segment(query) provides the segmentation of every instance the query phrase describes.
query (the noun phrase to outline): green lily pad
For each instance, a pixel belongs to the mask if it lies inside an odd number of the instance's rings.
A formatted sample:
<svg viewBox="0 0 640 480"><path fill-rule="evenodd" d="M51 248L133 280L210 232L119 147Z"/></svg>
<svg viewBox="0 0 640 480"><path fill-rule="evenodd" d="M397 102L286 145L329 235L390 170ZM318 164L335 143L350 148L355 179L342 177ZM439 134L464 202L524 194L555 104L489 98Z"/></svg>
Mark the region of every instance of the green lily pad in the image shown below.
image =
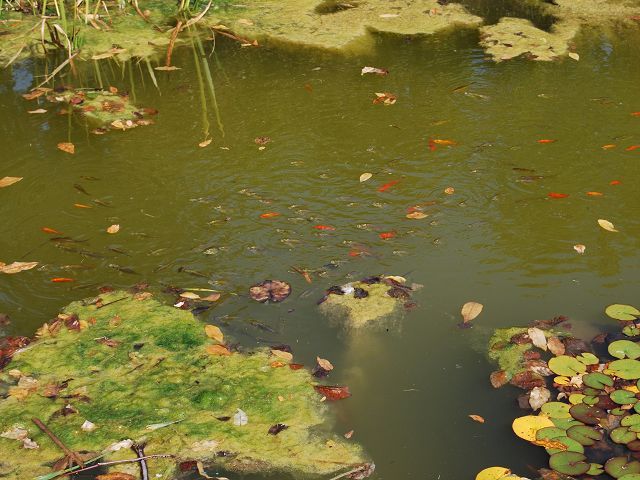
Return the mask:
<svg viewBox="0 0 640 480"><path fill-rule="evenodd" d="M600 390L604 389L605 385L606 386L612 387L614 382L612 378L600 372L593 372L583 376L583 383L589 387Z"/></svg>
<svg viewBox="0 0 640 480"><path fill-rule="evenodd" d="M621 444L626 444L636 439L637 435L633 432L630 431L628 427L617 427L611 431L610 436L611 440L616 443Z"/></svg>
<svg viewBox="0 0 640 480"><path fill-rule="evenodd" d="M606 462L604 467L607 474L617 479L621 478L625 475L633 473L640 473L640 462L636 461L630 461L625 457L615 457L610 459Z"/></svg>
<svg viewBox="0 0 640 480"><path fill-rule="evenodd" d="M584 399L586 395L578 393L574 393L570 394L568 399L571 404L574 405L581 403L582 403L583 398Z"/></svg>
<svg viewBox="0 0 640 480"><path fill-rule="evenodd" d="M610 363L607 371L620 378L627 380L635 380L640 379L640 361L632 359L624 359L620 360L617 360Z"/></svg>
<svg viewBox="0 0 640 480"><path fill-rule="evenodd" d="M588 387L583 390L582 393L587 396L597 396L601 394L602 393L599 389Z"/></svg>
<svg viewBox="0 0 640 480"><path fill-rule="evenodd" d="M631 431L637 434L638 433L640 432L640 424L636 424L628 427L627 428Z"/></svg>
<svg viewBox="0 0 640 480"><path fill-rule="evenodd" d="M549 368L556 374L570 377L586 372L586 366L575 358L567 355L562 355L550 359L548 363Z"/></svg>
<svg viewBox="0 0 640 480"><path fill-rule="evenodd" d="M620 304L613 304L608 306L605 310L605 314L614 319L624 321L632 321L637 319L640 315L640 311L636 308L630 305Z"/></svg>
<svg viewBox="0 0 640 480"><path fill-rule="evenodd" d="M557 418L571 418L569 411L570 405L560 402L548 402L542 406L540 411L550 417Z"/></svg>
<svg viewBox="0 0 640 480"><path fill-rule="evenodd" d="M600 475L605 472L604 471L603 466L600 464L596 463L592 463L590 464L590 468L587 472L587 475L591 475L595 476Z"/></svg>
<svg viewBox="0 0 640 480"><path fill-rule="evenodd" d="M571 427L577 425L583 425L583 423L574 419L575 418L551 418L551 420L556 427L562 429L566 431L567 430Z"/></svg>
<svg viewBox="0 0 640 480"><path fill-rule="evenodd" d="M546 427L536 431L536 440L550 440L555 439L559 437L566 437L567 435L565 430L557 427Z"/></svg>
<svg viewBox="0 0 640 480"><path fill-rule="evenodd" d="M616 358L621 359L626 358L635 359L640 357L640 346L636 343L629 340L618 340L611 343L608 347L608 351L610 355Z"/></svg>
<svg viewBox="0 0 640 480"><path fill-rule="evenodd" d="M593 445L598 441L602 439L602 435L599 431L592 427L584 426L572 426L567 432L567 436L585 446L589 446Z"/></svg>
<svg viewBox="0 0 640 480"><path fill-rule="evenodd" d="M636 326L636 324L626 325L622 330L622 333L627 336L631 337L640 335L640 327Z"/></svg>
<svg viewBox="0 0 640 480"><path fill-rule="evenodd" d="M577 420L586 424L590 424L594 425L599 423L600 419L605 418L607 414L604 410L596 407L587 405L583 403L583 404L574 405L570 409L570 413L573 418Z"/></svg>
<svg viewBox="0 0 640 480"><path fill-rule="evenodd" d="M584 453L584 448L582 444L578 441L568 437L564 436L565 437L557 437L552 440L556 442L560 443L567 448L544 448L550 456L551 455L561 452L565 451L574 452L582 454Z"/></svg>
<svg viewBox="0 0 640 480"><path fill-rule="evenodd" d="M631 474L626 474L619 478L619 480L640 480L640 473L629 473Z"/></svg>
<svg viewBox="0 0 640 480"><path fill-rule="evenodd" d="M640 424L640 414L632 414L622 418L621 423L622 426L630 426Z"/></svg>
<svg viewBox="0 0 640 480"><path fill-rule="evenodd" d="M595 365L599 363L599 358L597 357L593 354L588 352L585 352L581 354L576 356L576 359L585 365Z"/></svg>
<svg viewBox="0 0 640 480"><path fill-rule="evenodd" d="M553 454L549 460L549 467L559 473L572 476L576 476L584 474L590 469L590 464L586 462L586 457L582 454L575 452L568 452L566 451Z"/></svg>
<svg viewBox="0 0 640 480"><path fill-rule="evenodd" d="M610 411L611 414L617 416L622 416L626 414L627 412L627 411L621 408L615 408Z"/></svg>
<svg viewBox="0 0 640 480"><path fill-rule="evenodd" d="M627 390L615 390L609 395L611 399L616 403L621 405L634 404L637 402L636 394Z"/></svg>
<svg viewBox="0 0 640 480"><path fill-rule="evenodd" d="M583 400L583 403L589 405L595 405L598 403L599 399L599 397L597 396L585 396Z"/></svg>
<svg viewBox="0 0 640 480"><path fill-rule="evenodd" d="M636 413L640 414L640 402L637 402L634 406L633 408Z"/></svg>

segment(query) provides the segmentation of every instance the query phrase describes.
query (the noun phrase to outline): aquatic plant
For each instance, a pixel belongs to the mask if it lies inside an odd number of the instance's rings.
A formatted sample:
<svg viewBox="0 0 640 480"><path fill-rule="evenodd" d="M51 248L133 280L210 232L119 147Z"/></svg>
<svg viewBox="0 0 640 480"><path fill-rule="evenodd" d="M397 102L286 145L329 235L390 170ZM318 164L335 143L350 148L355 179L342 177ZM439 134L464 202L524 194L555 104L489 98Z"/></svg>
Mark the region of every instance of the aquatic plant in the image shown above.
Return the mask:
<svg viewBox="0 0 640 480"><path fill-rule="evenodd" d="M496 330L490 341L489 356L498 363L500 370L491 374L491 384L497 388L509 382L525 391L518 399L520 407L540 412L515 418L512 426L514 433L519 437L546 450L549 455L549 469L539 470L543 479L591 478L600 475L623 480L637 480L640 476L640 359L640 311L633 306L616 304L607 307L604 313L620 322L621 332L599 334L590 343L574 338L563 326L567 319L563 317L536 322L529 327ZM491 477L499 470L482 471L477 478L481 480L507 478L510 472Z"/></svg>
<svg viewBox="0 0 640 480"><path fill-rule="evenodd" d="M134 294L113 292L70 304L61 314L38 330L36 340L24 349L27 340L8 343L5 357L13 357L0 374L0 476L10 479L44 477L68 464L70 451L85 463L136 459L129 447L144 445L144 455L165 455L147 461L154 477L173 478L181 471L210 467L239 472L284 472L319 475L352 470L351 479L373 470L359 446L320 427L329 409L313 386L318 384L309 371L288 361L281 350L241 353L226 343L221 329L200 323L187 311L160 304L146 292ZM137 469L136 463L117 465L118 470Z"/></svg>

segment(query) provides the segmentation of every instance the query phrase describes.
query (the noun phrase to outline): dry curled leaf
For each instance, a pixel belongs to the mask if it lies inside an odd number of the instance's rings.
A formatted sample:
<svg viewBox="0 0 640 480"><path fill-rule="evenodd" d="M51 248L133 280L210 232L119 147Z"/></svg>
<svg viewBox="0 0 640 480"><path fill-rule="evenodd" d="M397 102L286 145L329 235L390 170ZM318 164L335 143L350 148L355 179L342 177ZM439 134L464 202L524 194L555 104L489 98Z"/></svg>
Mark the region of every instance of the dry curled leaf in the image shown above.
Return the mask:
<svg viewBox="0 0 640 480"><path fill-rule="evenodd" d="M397 100L397 96L391 93L387 92L375 92L376 98L373 99L373 104L382 104L386 106L395 104Z"/></svg>
<svg viewBox="0 0 640 480"><path fill-rule="evenodd" d="M217 341L222 344L224 340L224 336L220 328L214 325L206 325L205 328L205 332L208 337Z"/></svg>
<svg viewBox="0 0 640 480"><path fill-rule="evenodd" d="M290 361L293 359L293 355L289 352L281 350L273 349L272 348L271 353L271 354L278 358L288 361Z"/></svg>
<svg viewBox="0 0 640 480"><path fill-rule="evenodd" d="M2 188L7 187L16 183L22 180L24 178L22 177L15 177L7 176L0 179L0 188Z"/></svg>
<svg viewBox="0 0 640 480"><path fill-rule="evenodd" d="M198 144L199 147L203 148L209 145L212 141L212 139L210 138L203 141Z"/></svg>
<svg viewBox="0 0 640 480"><path fill-rule="evenodd" d="M57 148L62 151L70 154L74 154L75 152L75 147L73 143L67 142L61 142L57 144Z"/></svg>
<svg viewBox="0 0 640 480"><path fill-rule="evenodd" d="M472 419L474 421L480 423L485 423L485 419L482 416L474 414L469 414L468 417Z"/></svg>
<svg viewBox="0 0 640 480"><path fill-rule="evenodd" d="M207 353L211 355L218 356L229 356L232 354L231 353L226 347L222 345L217 344L215 345L207 345L205 349Z"/></svg>
<svg viewBox="0 0 640 480"><path fill-rule="evenodd" d="M547 346L550 352L557 356L563 355L565 352L565 347L563 343L559 338L554 336L547 339Z"/></svg>
<svg viewBox="0 0 640 480"><path fill-rule="evenodd" d="M27 113L32 114L42 114L47 112L47 110L45 109L39 108L41 109L32 110L27 112Z"/></svg>
<svg viewBox="0 0 640 480"><path fill-rule="evenodd" d="M361 182L365 182L371 178L373 177L372 173L367 172L360 174L359 181Z"/></svg>
<svg viewBox="0 0 640 480"><path fill-rule="evenodd" d="M14 262L7 265L0 263L0 272L7 274L13 274L28 270L35 268L38 264L38 262Z"/></svg>
<svg viewBox="0 0 640 480"><path fill-rule="evenodd" d="M472 301L464 304L461 310L461 314L463 318L463 322L467 323L471 321L477 317L481 312L483 308L483 304L476 302Z"/></svg>
<svg viewBox="0 0 640 480"><path fill-rule="evenodd" d="M412 212L407 214L406 217L406 218L413 219L423 219L429 216L428 215L428 214L418 211L414 211Z"/></svg>
<svg viewBox="0 0 640 480"><path fill-rule="evenodd" d="M200 297L198 294L191 292L186 291L188 292L184 292L179 295L182 298L190 299L195 300L200 299Z"/></svg>
<svg viewBox="0 0 640 480"><path fill-rule="evenodd" d="M445 187L444 193L448 195L451 195L455 193L455 189L452 187L447 187L446 189Z"/></svg>
<svg viewBox="0 0 640 480"><path fill-rule="evenodd" d="M534 346L535 346L545 351L547 350L547 341L546 337L544 333L541 329L533 327L534 328L529 328L527 332Z"/></svg>
<svg viewBox="0 0 640 480"><path fill-rule="evenodd" d="M334 369L334 367L331 362L325 359L318 357L316 358L317 362L320 367L326 371L330 371Z"/></svg>
<svg viewBox="0 0 640 480"><path fill-rule="evenodd" d="M120 225L118 224L113 224L106 229L107 233L111 234L115 234L119 232L120 228Z"/></svg>
<svg viewBox="0 0 640 480"><path fill-rule="evenodd" d="M503 370L498 370L500 371L495 371L490 374L490 382L494 388L499 388L507 384L509 380L508 380L506 372Z"/></svg>
<svg viewBox="0 0 640 480"><path fill-rule="evenodd" d="M577 244L573 246L574 250L579 254L584 254L585 250L586 250L586 246L582 244Z"/></svg>
<svg viewBox="0 0 640 480"><path fill-rule="evenodd" d="M613 232L618 232L618 231L615 227L610 221L603 219L598 219L597 221L600 227L608 231Z"/></svg>
<svg viewBox="0 0 640 480"><path fill-rule="evenodd" d="M214 302L220 299L221 298L221 294L219 293L213 293L209 295L201 298L201 300L210 302Z"/></svg>
<svg viewBox="0 0 640 480"><path fill-rule="evenodd" d="M384 76L388 74L389 72L387 69L374 67L366 66L364 67L363 67L361 71L361 75L366 75L364 74L372 73L377 75Z"/></svg>

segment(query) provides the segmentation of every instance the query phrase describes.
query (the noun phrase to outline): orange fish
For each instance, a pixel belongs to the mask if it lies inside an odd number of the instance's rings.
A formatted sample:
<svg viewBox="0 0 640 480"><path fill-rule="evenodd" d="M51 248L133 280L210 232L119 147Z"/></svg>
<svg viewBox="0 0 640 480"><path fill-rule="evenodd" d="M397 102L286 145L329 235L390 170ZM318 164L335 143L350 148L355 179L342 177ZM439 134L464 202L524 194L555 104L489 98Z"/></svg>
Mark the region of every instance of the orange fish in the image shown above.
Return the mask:
<svg viewBox="0 0 640 480"><path fill-rule="evenodd" d="M569 194L562 193L550 192L548 195L548 197L557 199L569 197Z"/></svg>
<svg viewBox="0 0 640 480"><path fill-rule="evenodd" d="M637 149L640 149L640 145L633 145L628 147L624 150L629 151L633 151Z"/></svg>
<svg viewBox="0 0 640 480"><path fill-rule="evenodd" d="M280 214L280 213L274 212L268 212L261 214L260 217L264 219L273 218L281 215Z"/></svg>
<svg viewBox="0 0 640 480"><path fill-rule="evenodd" d="M429 147L430 151L435 151L437 148L436 144L431 138L429 141Z"/></svg>
<svg viewBox="0 0 640 480"><path fill-rule="evenodd" d="M636 112L632 112L631 115L634 116L640 117L640 111Z"/></svg>
<svg viewBox="0 0 640 480"><path fill-rule="evenodd" d="M56 234L60 235L63 233L48 227L43 227L42 226L41 231L48 234Z"/></svg>
<svg viewBox="0 0 640 480"><path fill-rule="evenodd" d="M446 146L453 146L457 144L455 141L446 139L433 139L432 141L434 144Z"/></svg>
<svg viewBox="0 0 640 480"><path fill-rule="evenodd" d="M603 193L595 191L589 191L588 190L587 195L592 196L602 196L603 194Z"/></svg>
<svg viewBox="0 0 640 480"><path fill-rule="evenodd" d="M334 230L336 229L332 226L328 225L316 225L312 227L314 228L314 229L326 231L327 230Z"/></svg>
<svg viewBox="0 0 640 480"><path fill-rule="evenodd" d="M541 139L537 140L537 143L544 144L548 144L556 142L558 140L552 139Z"/></svg>
<svg viewBox="0 0 640 480"><path fill-rule="evenodd" d="M608 183L613 186L621 184L622 182L618 180L613 180Z"/></svg>
<svg viewBox="0 0 640 480"><path fill-rule="evenodd" d="M75 203L72 205L77 208L89 209L94 207L88 205Z"/></svg>
<svg viewBox="0 0 640 480"><path fill-rule="evenodd" d="M383 239L384 240L390 239L396 237L396 233L392 231L388 232L383 232L379 234L379 238Z"/></svg>
<svg viewBox="0 0 640 480"><path fill-rule="evenodd" d="M383 192L387 190L393 186L399 183L399 180L394 180L385 184L378 188L379 193L380 192Z"/></svg>
<svg viewBox="0 0 640 480"><path fill-rule="evenodd" d="M51 278L51 282L58 283L63 283L74 282L75 280L71 278L61 277Z"/></svg>

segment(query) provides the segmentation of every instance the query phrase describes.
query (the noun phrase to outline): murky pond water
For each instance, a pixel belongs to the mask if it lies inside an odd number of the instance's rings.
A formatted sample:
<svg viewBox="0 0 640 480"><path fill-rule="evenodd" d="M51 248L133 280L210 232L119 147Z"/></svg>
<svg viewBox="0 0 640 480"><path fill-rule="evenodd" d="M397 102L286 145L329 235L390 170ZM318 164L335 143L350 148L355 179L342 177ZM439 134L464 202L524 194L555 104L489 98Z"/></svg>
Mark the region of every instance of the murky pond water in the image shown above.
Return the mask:
<svg viewBox="0 0 640 480"><path fill-rule="evenodd" d="M80 120L55 113L27 114L37 106L19 95L42 79L42 63L26 62L1 72L0 97L2 156L0 175L25 177L19 184L0 190L0 261L39 260L42 268L0 278L0 310L13 318L7 333L30 334L68 301L91 295L102 284L125 287L144 280L159 290L163 285L220 290L223 299L200 318L220 325L245 346L289 342L298 360L310 365L319 354L337 366L330 380L350 385L354 397L335 404L338 432L353 430L378 464L375 478L463 479L492 464L505 464L524 475L547 461L543 452L513 438L508 427L515 412L514 390L494 391L487 380L492 369L483 352L491 329L561 314L571 316L575 330L588 334L604 324L602 309L611 302L637 303L640 235L640 150L624 150L640 142L640 96L639 34L625 31L624 39L588 34L576 44L582 60L545 64L518 60L498 65L485 60L474 32L417 40L380 38L371 53L344 55L272 48L240 49L236 44L219 44L209 61L217 102L217 116L204 76L203 85L213 143L204 149L202 93L191 49L185 48L174 53L175 73L157 73L157 89L143 66L102 65L101 82L128 91L138 104L159 109L155 125L96 137ZM316 302L326 287L375 273L398 274L425 286L414 295L419 306L387 329L347 331L332 324L317 311ZM293 284L293 296L279 305L260 305L246 298L249 286L266 278L280 278ZM470 299L486 305L473 330L458 330L460 306ZM58 81L78 87L98 84L93 66L82 70L81 80L68 77ZM431 203L426 220L406 219L407 207ZM391 92L399 96L395 106L373 105L374 92ZM56 244L41 228L53 228L80 242ZM359 75L365 64L390 69L387 77ZM60 141L74 141L77 154L68 155L55 148ZM458 145L429 148L429 139L454 139ZM598 226L597 219L612 221L620 232L609 233ZM308 284L292 267L310 270L314 283ZM272 139L261 151L253 140L261 135ZM471 412L487 418L483 426L467 419ZM73 277L74 283L51 283L53 277ZM104 232L111 223L122 227L114 236ZM575 253L574 244L586 244L585 255ZM363 172L374 173L369 182L358 182ZM550 192L570 194L565 199L548 198ZM395 238L380 239L381 232L396 232ZM277 218L260 218L266 212L280 212ZM315 225L331 225L335 230L314 230ZM391 181L399 182L382 192L378 188Z"/></svg>

